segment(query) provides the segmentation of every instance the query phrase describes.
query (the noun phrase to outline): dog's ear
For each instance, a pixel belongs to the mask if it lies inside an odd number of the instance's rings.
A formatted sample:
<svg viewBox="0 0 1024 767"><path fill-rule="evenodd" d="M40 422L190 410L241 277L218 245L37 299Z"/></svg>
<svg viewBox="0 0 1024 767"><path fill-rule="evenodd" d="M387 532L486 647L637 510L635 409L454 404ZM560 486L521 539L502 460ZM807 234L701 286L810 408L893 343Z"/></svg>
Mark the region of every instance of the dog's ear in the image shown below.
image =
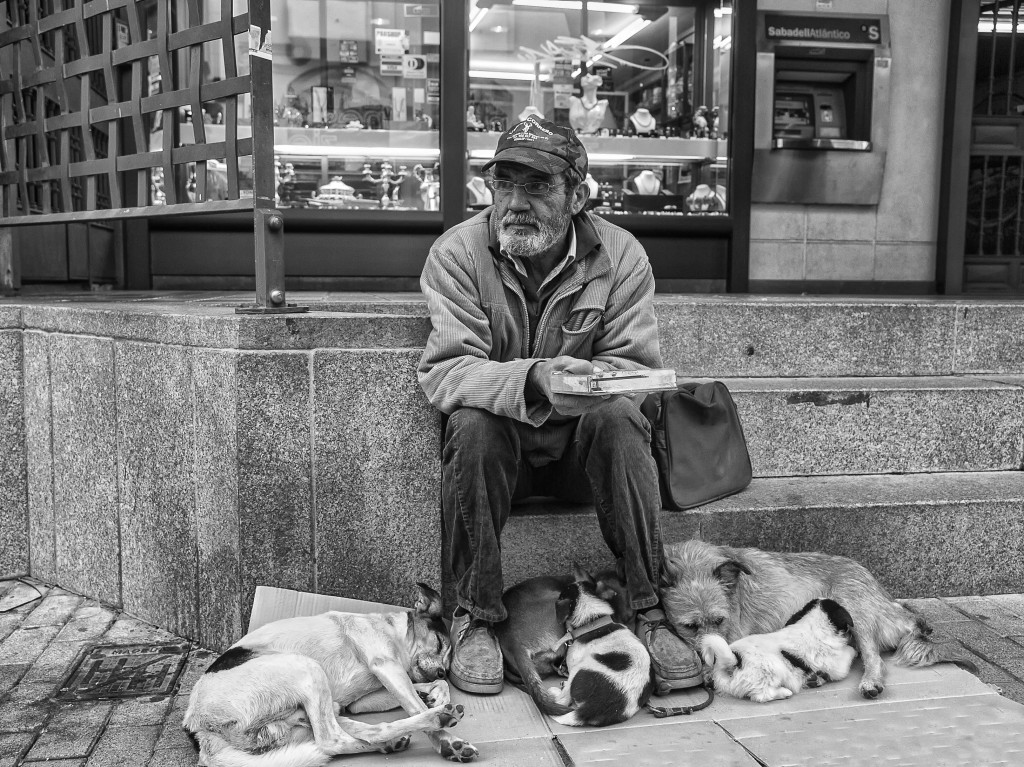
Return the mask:
<svg viewBox="0 0 1024 767"><path fill-rule="evenodd" d="M730 594L734 591L741 573L751 576L752 572L748 566L736 560L728 560L718 565L713 571L713 574L721 583L726 593Z"/></svg>
<svg viewBox="0 0 1024 767"><path fill-rule="evenodd" d="M682 576L682 572L680 564L674 559L670 557L665 557L662 562L659 577L659 586L662 588L669 588L676 585Z"/></svg>
<svg viewBox="0 0 1024 767"><path fill-rule="evenodd" d="M442 601L439 593L429 586L421 582L417 582L418 595L414 605L414 609L416 614L434 618L442 616Z"/></svg>
<svg viewBox="0 0 1024 767"><path fill-rule="evenodd" d="M593 576L585 569L575 562L573 563L574 581L578 583L588 583L593 585L595 582Z"/></svg>

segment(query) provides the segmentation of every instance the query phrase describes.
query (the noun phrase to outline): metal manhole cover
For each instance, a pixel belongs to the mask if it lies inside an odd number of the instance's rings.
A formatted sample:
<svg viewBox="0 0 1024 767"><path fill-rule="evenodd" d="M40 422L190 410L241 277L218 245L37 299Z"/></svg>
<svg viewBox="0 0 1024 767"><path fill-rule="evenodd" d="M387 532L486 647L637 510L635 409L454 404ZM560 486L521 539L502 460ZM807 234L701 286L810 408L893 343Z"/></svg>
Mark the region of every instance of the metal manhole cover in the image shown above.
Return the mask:
<svg viewBox="0 0 1024 767"><path fill-rule="evenodd" d="M121 698L170 694L184 666L189 648L188 644L177 643L160 645L98 645L91 648L84 654L56 695L56 700L73 701Z"/></svg>

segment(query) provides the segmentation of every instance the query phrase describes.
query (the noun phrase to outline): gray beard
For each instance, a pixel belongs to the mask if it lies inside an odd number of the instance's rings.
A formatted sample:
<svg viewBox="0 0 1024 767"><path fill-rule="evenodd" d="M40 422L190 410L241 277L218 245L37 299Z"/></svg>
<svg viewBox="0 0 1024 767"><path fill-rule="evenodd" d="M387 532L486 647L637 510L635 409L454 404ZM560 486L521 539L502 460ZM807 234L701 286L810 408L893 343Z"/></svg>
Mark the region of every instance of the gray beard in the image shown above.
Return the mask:
<svg viewBox="0 0 1024 767"><path fill-rule="evenodd" d="M558 242L564 236L571 219L570 211L566 210L555 219L545 222L541 222L532 217L524 217L538 225L538 232L531 234L523 235L512 233L505 228L504 224L508 223L508 219L515 220L516 215L507 213L506 218L498 228L498 238L501 249L509 255L524 258L536 256L546 251Z"/></svg>

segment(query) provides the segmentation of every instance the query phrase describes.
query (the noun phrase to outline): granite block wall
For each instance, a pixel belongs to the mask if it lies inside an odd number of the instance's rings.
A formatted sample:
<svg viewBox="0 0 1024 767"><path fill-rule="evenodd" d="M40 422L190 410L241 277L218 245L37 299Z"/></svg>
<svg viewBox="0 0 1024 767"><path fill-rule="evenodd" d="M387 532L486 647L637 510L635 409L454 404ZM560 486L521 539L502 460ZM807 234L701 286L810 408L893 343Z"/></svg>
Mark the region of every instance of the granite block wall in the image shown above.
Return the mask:
<svg viewBox="0 0 1024 767"><path fill-rule="evenodd" d="M15 556L10 566L33 574L119 607L211 648L225 648L245 632L255 587L261 584L368 599L405 600L416 580L440 585L440 416L428 405L415 379L415 365L424 335L423 318L385 316L342 322L322 316L241 319L228 308L137 308L31 306L28 330L0 328L0 428L23 438L6 443L0 458L1 493L19 492L18 516L5 513L1 557ZM333 344L353 345L353 349L319 347Z"/></svg>
<svg viewBox="0 0 1024 767"><path fill-rule="evenodd" d="M26 444L24 423L23 362L23 345L21 329L5 329L0 323L0 435L6 435L0 442L0 576L24 574L29 571L28 521L26 460Z"/></svg>
<svg viewBox="0 0 1024 767"><path fill-rule="evenodd" d="M325 350L314 354L315 468L317 504L316 535L319 586L331 593L365 592L365 598L388 601L399 595L413 596L414 581L423 580L439 590L441 586L440 560L441 542L440 493L441 415L427 403L414 374L421 350Z"/></svg>

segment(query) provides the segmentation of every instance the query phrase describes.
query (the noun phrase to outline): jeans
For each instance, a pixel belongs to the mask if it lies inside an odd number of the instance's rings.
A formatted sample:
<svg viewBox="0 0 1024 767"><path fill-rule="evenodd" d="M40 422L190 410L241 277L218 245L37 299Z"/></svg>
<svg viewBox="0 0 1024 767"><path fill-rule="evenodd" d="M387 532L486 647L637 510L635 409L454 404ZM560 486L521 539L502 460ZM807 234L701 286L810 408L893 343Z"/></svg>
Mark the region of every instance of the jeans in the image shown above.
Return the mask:
<svg viewBox="0 0 1024 767"><path fill-rule="evenodd" d="M650 425L632 401L620 396L577 420L560 459L540 467L530 465L530 456L522 454L519 430L523 424L473 407L456 410L448 419L444 445L442 489L445 530L449 545L449 566L455 577L458 604L479 619L495 623L507 617L501 598L503 591L500 538L514 499L540 494L555 495L573 501L593 501L604 540L618 562L632 609L641 610L658 604L657 586L662 550L658 520L661 502L656 465L650 450Z"/></svg>

